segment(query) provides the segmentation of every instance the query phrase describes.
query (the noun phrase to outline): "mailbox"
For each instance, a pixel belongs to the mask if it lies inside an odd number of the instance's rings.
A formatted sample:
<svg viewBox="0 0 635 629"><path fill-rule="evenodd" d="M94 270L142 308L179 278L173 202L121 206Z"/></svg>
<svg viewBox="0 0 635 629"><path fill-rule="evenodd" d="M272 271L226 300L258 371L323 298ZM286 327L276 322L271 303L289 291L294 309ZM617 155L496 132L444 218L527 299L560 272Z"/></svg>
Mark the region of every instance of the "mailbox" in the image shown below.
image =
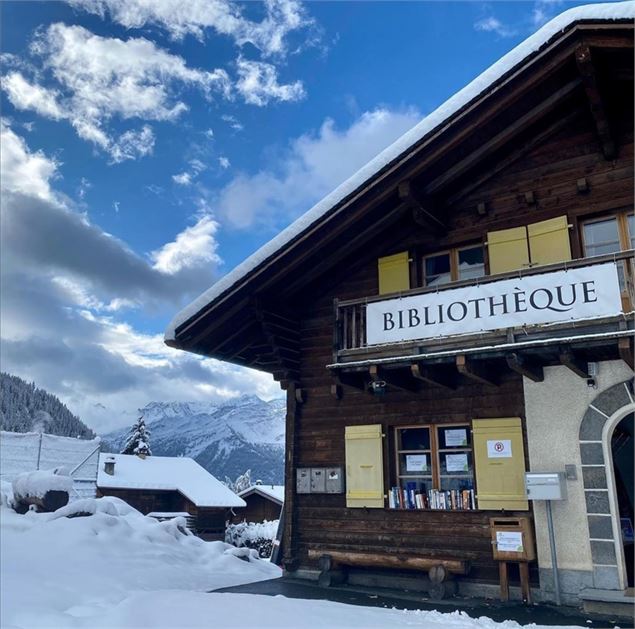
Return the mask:
<svg viewBox="0 0 635 629"><path fill-rule="evenodd" d="M297 471L296 486L296 490L298 494L307 494L311 492L311 470L308 468L298 468Z"/></svg>
<svg viewBox="0 0 635 629"><path fill-rule="evenodd" d="M312 468L310 478L310 489L311 493L326 493L326 474L324 468Z"/></svg>
<svg viewBox="0 0 635 629"><path fill-rule="evenodd" d="M526 562L535 560L535 550L533 532L530 519L524 515L517 518L505 517L490 518L490 530L493 553L493 559L501 561L516 561Z"/></svg>
<svg viewBox="0 0 635 629"><path fill-rule="evenodd" d="M564 472L544 473L530 472L525 474L525 484L527 496L529 500L565 500L567 497L566 478Z"/></svg>
<svg viewBox="0 0 635 629"><path fill-rule="evenodd" d="M343 472L342 468L338 467L332 468L326 468L326 493L333 494L338 494L343 493Z"/></svg>

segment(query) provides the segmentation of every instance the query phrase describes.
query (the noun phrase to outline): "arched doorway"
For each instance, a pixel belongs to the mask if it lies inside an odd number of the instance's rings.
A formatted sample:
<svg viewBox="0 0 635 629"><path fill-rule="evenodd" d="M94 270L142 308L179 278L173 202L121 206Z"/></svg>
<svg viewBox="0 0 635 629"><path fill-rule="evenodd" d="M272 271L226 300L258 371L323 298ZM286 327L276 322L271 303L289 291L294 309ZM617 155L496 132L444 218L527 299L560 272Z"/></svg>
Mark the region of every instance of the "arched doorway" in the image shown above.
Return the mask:
<svg viewBox="0 0 635 629"><path fill-rule="evenodd" d="M634 582L633 568L634 552L634 538L633 534L635 521L634 514L634 478L635 474L634 463L634 413L632 412L621 419L614 429L611 438L611 452L613 464L613 473L616 495L616 505L620 520L621 542L623 549L628 586L633 588Z"/></svg>

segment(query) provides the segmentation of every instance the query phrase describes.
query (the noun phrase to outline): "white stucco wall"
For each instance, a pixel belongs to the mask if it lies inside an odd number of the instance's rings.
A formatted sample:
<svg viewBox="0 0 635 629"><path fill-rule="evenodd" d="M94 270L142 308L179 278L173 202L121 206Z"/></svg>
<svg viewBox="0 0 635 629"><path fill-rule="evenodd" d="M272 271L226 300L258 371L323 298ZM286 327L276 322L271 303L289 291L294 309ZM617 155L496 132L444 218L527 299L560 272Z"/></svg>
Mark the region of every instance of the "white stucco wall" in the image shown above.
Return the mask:
<svg viewBox="0 0 635 629"><path fill-rule="evenodd" d="M552 504L558 563L559 569L592 571L592 564L580 456L579 435L580 423L589 405L598 394L616 384L632 377L632 372L622 360L601 362L596 388L588 387L586 381L564 366L546 367L544 381L539 383L524 378L524 387L529 461L531 471L564 471L565 464L575 464L577 472L577 481L567 481L568 497L566 501ZM543 502L537 501L534 507L538 560L540 568L551 568L551 561L545 507Z"/></svg>

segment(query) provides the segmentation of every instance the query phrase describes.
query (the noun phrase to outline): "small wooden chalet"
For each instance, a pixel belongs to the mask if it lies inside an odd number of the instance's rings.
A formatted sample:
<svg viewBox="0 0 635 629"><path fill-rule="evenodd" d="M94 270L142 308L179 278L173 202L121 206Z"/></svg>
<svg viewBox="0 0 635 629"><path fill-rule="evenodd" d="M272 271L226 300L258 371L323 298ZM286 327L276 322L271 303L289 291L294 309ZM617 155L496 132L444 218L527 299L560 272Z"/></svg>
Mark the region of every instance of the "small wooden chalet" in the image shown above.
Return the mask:
<svg viewBox="0 0 635 629"><path fill-rule="evenodd" d="M460 593L497 595L504 557L526 556L510 574L511 583L525 582L524 595L568 602L622 600L631 580L633 501L633 252L635 233L633 210L633 30L634 2L580 6L564 13L506 55L179 314L165 332L168 346L270 372L287 393L283 563L288 573L329 579L348 569L348 579L396 586L419 570L429 570L431 592L443 594L448 573L457 574ZM548 503L525 490L526 472L555 474L560 497ZM552 515L557 564L553 563L548 533L548 514ZM499 536L497 528L515 523L516 534Z"/></svg>
<svg viewBox="0 0 635 629"><path fill-rule="evenodd" d="M246 502L246 507L240 510L234 518L234 522L261 522L279 520L284 501L284 486L276 485L255 484L237 494Z"/></svg>
<svg viewBox="0 0 635 629"><path fill-rule="evenodd" d="M126 455L101 453L97 481L97 496L114 496L120 498L142 513L163 520L179 516L185 517L191 530L205 540L224 540L226 523L233 515L232 509L245 507L245 502L192 459L187 457L171 457Z"/></svg>

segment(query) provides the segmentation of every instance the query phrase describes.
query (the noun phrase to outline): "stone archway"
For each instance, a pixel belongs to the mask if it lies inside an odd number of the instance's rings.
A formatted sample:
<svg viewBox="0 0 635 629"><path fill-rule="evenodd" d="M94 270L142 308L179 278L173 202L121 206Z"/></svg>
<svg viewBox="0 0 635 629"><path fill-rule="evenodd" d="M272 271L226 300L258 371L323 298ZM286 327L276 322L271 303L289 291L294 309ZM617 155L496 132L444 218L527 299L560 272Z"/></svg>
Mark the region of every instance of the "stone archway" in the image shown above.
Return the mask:
<svg viewBox="0 0 635 629"><path fill-rule="evenodd" d="M615 493L612 475L612 465L610 459L610 439L613 428L624 415L635 408L632 379L610 387L598 395L589 406L581 422L579 434L581 461L593 570L594 588L619 590L625 587L623 559L616 517Z"/></svg>

